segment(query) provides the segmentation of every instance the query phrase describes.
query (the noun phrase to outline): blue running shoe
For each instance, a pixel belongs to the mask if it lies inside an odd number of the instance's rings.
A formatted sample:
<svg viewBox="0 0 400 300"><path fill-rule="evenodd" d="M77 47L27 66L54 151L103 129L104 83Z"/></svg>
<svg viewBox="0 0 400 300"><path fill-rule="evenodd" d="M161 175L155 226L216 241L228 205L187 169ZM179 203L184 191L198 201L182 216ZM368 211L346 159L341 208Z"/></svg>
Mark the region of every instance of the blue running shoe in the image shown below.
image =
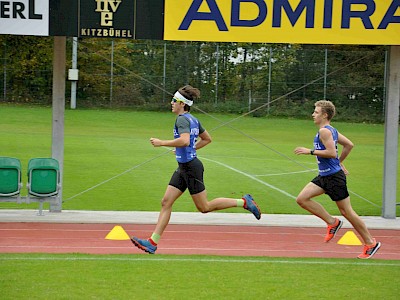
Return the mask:
<svg viewBox="0 0 400 300"><path fill-rule="evenodd" d="M150 254L155 254L156 249L157 251L157 246L154 246L149 240L139 239L135 237L132 237L131 240L132 243L138 248Z"/></svg>
<svg viewBox="0 0 400 300"><path fill-rule="evenodd" d="M261 212L257 204L254 200L250 194L247 194L242 197L242 198L245 202L245 204L244 208L248 210L253 213L257 220L259 220L261 217Z"/></svg>

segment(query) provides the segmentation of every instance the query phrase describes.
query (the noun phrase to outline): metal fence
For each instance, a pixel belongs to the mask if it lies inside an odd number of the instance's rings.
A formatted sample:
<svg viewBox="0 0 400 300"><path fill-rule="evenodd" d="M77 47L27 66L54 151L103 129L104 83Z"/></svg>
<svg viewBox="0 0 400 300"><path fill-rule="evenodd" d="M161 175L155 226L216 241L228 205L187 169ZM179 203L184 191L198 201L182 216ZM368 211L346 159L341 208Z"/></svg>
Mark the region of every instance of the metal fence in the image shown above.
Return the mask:
<svg viewBox="0 0 400 300"><path fill-rule="evenodd" d="M73 50L72 38L67 42L68 68L76 64L79 71L79 79L76 83L76 90L71 88L72 81L68 81L66 95L68 106L71 99L76 97L76 107L108 107L112 108L129 107L137 109L163 109L170 100L170 94L183 84L190 84L199 88L203 94L197 104L207 111L241 113L252 111L255 116L271 115L300 117L309 115L315 100L326 99L334 101L339 111L338 118L346 120L380 122L384 121L385 81L387 50L383 47L370 47L298 45L286 45L184 42L143 41L100 39L84 39L79 41L76 54ZM2 93L1 101L8 102L50 104L52 95L52 63L37 63L38 69L29 70L29 76L22 73L18 66L22 59L30 59L12 51L4 42L2 48L0 86ZM52 55L51 48L48 55Z"/></svg>

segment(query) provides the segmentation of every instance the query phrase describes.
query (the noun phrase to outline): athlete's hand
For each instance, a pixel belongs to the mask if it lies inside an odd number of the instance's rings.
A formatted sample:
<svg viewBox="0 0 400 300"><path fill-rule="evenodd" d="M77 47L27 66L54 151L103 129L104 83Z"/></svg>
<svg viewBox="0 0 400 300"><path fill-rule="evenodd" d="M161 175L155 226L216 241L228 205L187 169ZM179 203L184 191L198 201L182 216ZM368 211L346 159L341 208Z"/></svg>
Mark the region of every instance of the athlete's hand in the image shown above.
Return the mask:
<svg viewBox="0 0 400 300"><path fill-rule="evenodd" d="M346 176L350 174L349 173L347 169L345 168L344 164L340 163L341 168Z"/></svg>
<svg viewBox="0 0 400 300"><path fill-rule="evenodd" d="M150 142L154 147L158 147L162 146L162 141L160 139L154 138L150 138Z"/></svg>
<svg viewBox="0 0 400 300"><path fill-rule="evenodd" d="M297 147L296 149L295 147L294 153L297 155L306 154L310 154L310 150L311 151L309 148L301 147Z"/></svg>

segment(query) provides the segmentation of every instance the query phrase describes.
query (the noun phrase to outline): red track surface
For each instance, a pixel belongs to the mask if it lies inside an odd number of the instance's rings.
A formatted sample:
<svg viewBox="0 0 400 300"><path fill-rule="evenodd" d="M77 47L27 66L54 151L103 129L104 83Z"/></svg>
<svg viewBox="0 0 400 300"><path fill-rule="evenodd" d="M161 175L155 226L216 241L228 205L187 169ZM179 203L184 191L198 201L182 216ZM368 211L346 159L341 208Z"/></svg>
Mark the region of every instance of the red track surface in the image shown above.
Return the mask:
<svg viewBox="0 0 400 300"><path fill-rule="evenodd" d="M334 240L329 243L324 243L323 239L325 232L324 228L263 227L247 226L211 226L189 225L169 225L158 247L157 254L189 254L212 255L249 256L293 257L309 257L354 258L361 253L363 246L343 245L337 244L341 236L351 229L342 228ZM101 254L139 254L148 255L138 249L128 240L110 240L105 238L115 225L121 225L128 234L143 238L150 236L155 225L115 224L16 223L0 223L0 253L78 253ZM400 230L371 230L371 232L383 245L373 259L391 259L400 260Z"/></svg>

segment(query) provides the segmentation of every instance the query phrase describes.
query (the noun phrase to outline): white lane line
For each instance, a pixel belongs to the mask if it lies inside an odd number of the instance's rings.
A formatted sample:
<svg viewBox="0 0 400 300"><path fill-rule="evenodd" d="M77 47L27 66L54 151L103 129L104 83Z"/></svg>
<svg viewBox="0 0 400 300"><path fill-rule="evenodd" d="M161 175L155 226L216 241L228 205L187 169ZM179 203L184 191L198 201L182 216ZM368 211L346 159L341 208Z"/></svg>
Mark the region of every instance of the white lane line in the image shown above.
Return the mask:
<svg viewBox="0 0 400 300"><path fill-rule="evenodd" d="M68 257L60 256L30 257L6 256L0 255L0 261L4 260L15 261L93 261L121 261L128 262L147 261L190 262L226 263L256 263L279 264L293 264L316 265L341 265L364 266L387 266L400 267L400 263L392 263L369 261L371 262L353 262L353 260L345 261L319 261L306 261L297 259L285 260L275 260L268 258L262 259L264 258L257 259L253 258L249 259L225 258L227 259L219 258L183 257L160 257L160 254L156 257L146 256L146 257L141 254L136 256L122 257L104 257L103 255L86 257Z"/></svg>
<svg viewBox="0 0 400 300"><path fill-rule="evenodd" d="M238 173L262 184L268 187L285 195L293 199L296 199L296 196L290 194L285 191L280 189L253 176L249 174L234 168L230 166L220 162L203 157L201 157L202 159L218 164L227 168Z"/></svg>
<svg viewBox="0 0 400 300"><path fill-rule="evenodd" d="M305 173L318 171L318 169L311 169L313 170L308 170L292 172L277 173L273 174L268 174L254 175L252 176L259 177L276 176L287 175L297 174L301 173Z"/></svg>

